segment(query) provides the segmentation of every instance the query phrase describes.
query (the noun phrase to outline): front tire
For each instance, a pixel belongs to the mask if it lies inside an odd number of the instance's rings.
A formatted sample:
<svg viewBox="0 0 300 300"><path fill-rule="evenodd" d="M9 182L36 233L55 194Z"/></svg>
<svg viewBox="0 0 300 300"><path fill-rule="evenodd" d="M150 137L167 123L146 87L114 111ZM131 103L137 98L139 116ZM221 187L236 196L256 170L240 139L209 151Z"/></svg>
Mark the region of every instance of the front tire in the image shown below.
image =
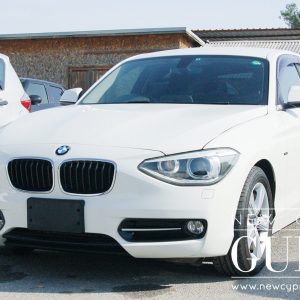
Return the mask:
<svg viewBox="0 0 300 300"><path fill-rule="evenodd" d="M234 230L234 238L230 250L226 256L216 257L213 263L217 271L224 274L234 276L252 276L260 272L265 265L265 255L266 241L271 234L272 226L272 221L274 217L274 205L272 193L269 181L266 175L262 169L256 166L251 169L244 185L240 198L236 214ZM232 259L232 251L234 243L238 240L237 253L237 261L239 268L237 268ZM251 270L252 259L256 261L255 269Z"/></svg>

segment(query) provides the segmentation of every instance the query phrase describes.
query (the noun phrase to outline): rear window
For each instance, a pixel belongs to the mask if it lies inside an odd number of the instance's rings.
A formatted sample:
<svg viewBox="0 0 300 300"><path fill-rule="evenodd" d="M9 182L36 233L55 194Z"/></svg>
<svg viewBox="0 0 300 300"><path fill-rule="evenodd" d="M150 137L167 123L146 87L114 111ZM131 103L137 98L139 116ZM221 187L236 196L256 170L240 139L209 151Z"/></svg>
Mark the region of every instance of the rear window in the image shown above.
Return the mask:
<svg viewBox="0 0 300 300"><path fill-rule="evenodd" d="M5 70L5 66L3 60L0 59L0 89L4 89L4 80Z"/></svg>
<svg viewBox="0 0 300 300"><path fill-rule="evenodd" d="M26 89L26 92L29 96L34 95L40 96L42 99L41 105L42 104L46 104L48 103L48 99L45 87L43 84L35 83L29 83Z"/></svg>
<svg viewBox="0 0 300 300"><path fill-rule="evenodd" d="M63 90L61 88L50 85L48 86L49 102L52 103L58 103L63 93Z"/></svg>

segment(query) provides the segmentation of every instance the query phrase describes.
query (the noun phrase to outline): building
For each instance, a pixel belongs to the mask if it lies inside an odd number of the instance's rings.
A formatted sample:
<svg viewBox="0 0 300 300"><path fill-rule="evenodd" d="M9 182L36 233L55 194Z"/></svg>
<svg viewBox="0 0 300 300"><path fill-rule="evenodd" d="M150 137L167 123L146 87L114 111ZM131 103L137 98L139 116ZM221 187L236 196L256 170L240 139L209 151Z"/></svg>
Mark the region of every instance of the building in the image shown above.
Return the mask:
<svg viewBox="0 0 300 300"><path fill-rule="evenodd" d="M300 54L300 29L279 28L275 29L247 29L225 30L198 30L190 31L183 27L178 28L164 28L121 30L66 32L27 34L18 34L0 35L0 52L9 56L11 61L20 77L29 77L57 82L68 88L81 87L85 90L105 72L114 65L124 59L139 53L179 48L206 46L211 47L221 46L230 47L258 47L289 50Z"/></svg>
<svg viewBox="0 0 300 300"><path fill-rule="evenodd" d="M206 46L211 47L221 46L228 47L257 47L277 49L292 51L300 54L300 29L276 28L278 29L247 29L225 30L194 30L193 32L201 39L206 42Z"/></svg>
<svg viewBox="0 0 300 300"><path fill-rule="evenodd" d="M0 35L0 52L9 56L14 67L20 77L29 77L57 82L69 88L76 87L80 87L86 89L111 67L122 60L139 53L177 48L194 47L204 45L204 43L198 36L184 28L162 28L158 29L113 30L105 31L65 32L32 34L20 34Z"/></svg>

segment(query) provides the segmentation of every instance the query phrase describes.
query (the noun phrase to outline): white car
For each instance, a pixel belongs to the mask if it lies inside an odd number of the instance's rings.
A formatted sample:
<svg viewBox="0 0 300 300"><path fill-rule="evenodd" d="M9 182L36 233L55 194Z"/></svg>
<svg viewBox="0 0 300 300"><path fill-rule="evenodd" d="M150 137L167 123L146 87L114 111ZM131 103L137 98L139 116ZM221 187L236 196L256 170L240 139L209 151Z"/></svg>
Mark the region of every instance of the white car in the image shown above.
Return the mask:
<svg viewBox="0 0 300 300"><path fill-rule="evenodd" d="M25 92L17 75L10 62L8 57L4 55L0 54L0 127L5 125L28 113L31 108L31 101Z"/></svg>
<svg viewBox="0 0 300 300"><path fill-rule="evenodd" d="M117 65L92 86L74 106L42 111L16 121L0 130L0 228L1 244L16 249L37 249L112 251L121 249L137 258L190 258L213 257L217 269L228 274L257 274L265 264L265 252L268 236L294 221L298 213L295 209L300 207L298 173L300 162L300 57L293 53L269 49L241 48L219 48L203 47L199 48L166 51L136 56ZM74 102L78 99L70 93L63 101ZM237 241L238 241L236 261L231 250Z"/></svg>

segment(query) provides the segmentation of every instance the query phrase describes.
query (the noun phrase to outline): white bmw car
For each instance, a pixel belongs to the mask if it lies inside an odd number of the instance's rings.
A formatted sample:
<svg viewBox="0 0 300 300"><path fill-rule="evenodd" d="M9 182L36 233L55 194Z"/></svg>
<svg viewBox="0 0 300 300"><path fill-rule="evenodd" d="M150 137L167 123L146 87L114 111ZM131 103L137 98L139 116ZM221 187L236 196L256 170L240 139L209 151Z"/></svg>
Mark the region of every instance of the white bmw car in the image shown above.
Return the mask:
<svg viewBox="0 0 300 300"><path fill-rule="evenodd" d="M28 96L25 92L17 75L10 62L8 57L4 55L0 54L0 127L5 125L13 121L22 116L26 115L31 109L31 101Z"/></svg>
<svg viewBox="0 0 300 300"><path fill-rule="evenodd" d="M76 105L32 114L0 129L0 244L16 250L41 249L99 251L124 251L137 258L190 258L213 257L217 269L226 274L256 274L264 267L267 239L272 233L295 221L299 204L300 186L298 180L300 160L300 57L293 53L267 49L203 47L199 48L167 51L135 56L117 65L90 88ZM236 260L231 250L238 240Z"/></svg>

